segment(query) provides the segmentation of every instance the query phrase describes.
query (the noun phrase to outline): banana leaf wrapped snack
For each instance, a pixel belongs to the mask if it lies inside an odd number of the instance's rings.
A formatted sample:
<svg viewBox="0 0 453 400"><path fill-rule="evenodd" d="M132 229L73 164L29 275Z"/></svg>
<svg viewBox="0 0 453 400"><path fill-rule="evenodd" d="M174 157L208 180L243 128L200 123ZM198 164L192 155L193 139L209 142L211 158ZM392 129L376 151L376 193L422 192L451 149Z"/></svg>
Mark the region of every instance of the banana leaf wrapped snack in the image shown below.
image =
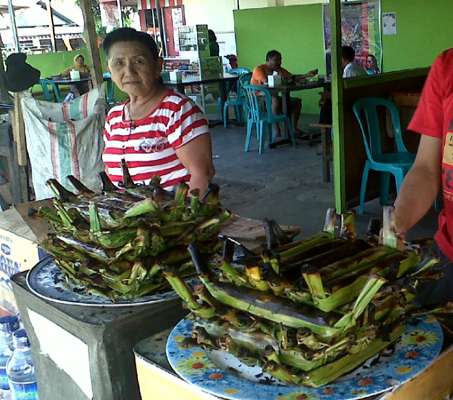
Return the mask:
<svg viewBox="0 0 453 400"><path fill-rule="evenodd" d="M195 273L187 245L195 242L203 255L210 258L219 250L220 243L218 237L222 224L229 219L230 213L221 207L219 200L219 187L212 184L205 196L201 199L197 190L189 192L187 184L180 184L172 194L160 186L158 177L147 186L138 186L133 183L125 163L123 163L123 187L117 188L105 173L101 173L103 193L94 193L73 176L67 177L78 194L70 191L53 178L47 182L55 194L53 206L40 208L37 215L46 219L52 227L52 232L41 246L50 253L67 278L87 291L109 297L111 301L133 299L160 291L167 291L172 289L162 273L164 267L177 269L179 277L184 278Z"/></svg>
<svg viewBox="0 0 453 400"><path fill-rule="evenodd" d="M266 371L282 382L318 387L329 383L351 371L398 339L402 335L406 321L415 312L414 291L419 282L427 278L438 260L424 257L412 250L402 250L378 244L373 240L357 239L353 213L344 214L338 220L335 211L329 211L324 230L315 236L296 242L278 239L279 233L272 222L266 221L267 243L260 254L241 249L241 257L237 256L237 244L227 239L224 243L223 259L208 261L194 242L188 248L202 285L192 289L188 287L174 268L164 268L164 275L191 311L194 322L193 340L200 345L210 348L226 350L246 360L253 359Z"/></svg>

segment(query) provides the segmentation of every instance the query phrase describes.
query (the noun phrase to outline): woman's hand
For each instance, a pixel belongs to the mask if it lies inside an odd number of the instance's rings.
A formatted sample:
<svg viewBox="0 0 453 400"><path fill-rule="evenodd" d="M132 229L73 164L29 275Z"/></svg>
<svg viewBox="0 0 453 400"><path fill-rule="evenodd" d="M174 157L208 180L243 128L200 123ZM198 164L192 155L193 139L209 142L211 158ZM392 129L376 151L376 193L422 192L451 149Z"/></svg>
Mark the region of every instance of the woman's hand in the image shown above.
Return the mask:
<svg viewBox="0 0 453 400"><path fill-rule="evenodd" d="M212 161L212 155L211 140L208 134L199 136L176 150L176 155L181 162L188 170L191 175L191 178L189 184L190 190L199 189L201 197L207 190L208 185L215 173L214 167Z"/></svg>

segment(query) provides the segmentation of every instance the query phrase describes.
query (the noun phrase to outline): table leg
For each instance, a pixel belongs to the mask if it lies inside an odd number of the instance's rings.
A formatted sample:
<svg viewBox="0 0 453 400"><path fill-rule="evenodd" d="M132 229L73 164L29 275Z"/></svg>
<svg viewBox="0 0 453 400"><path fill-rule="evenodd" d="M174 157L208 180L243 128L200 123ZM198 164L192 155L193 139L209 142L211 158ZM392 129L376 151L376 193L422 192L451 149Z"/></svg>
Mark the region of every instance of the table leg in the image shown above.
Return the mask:
<svg viewBox="0 0 453 400"><path fill-rule="evenodd" d="M176 87L177 91L182 94L185 94L185 85L181 83L178 83Z"/></svg>
<svg viewBox="0 0 453 400"><path fill-rule="evenodd" d="M58 102L62 102L63 100L60 89L59 85L55 84L54 89L54 93L55 101Z"/></svg>
<svg viewBox="0 0 453 400"><path fill-rule="evenodd" d="M283 114L287 116L289 120L291 124L290 101L290 93L289 91L285 91L282 95L282 110ZM290 140L290 129L289 125L285 125L286 136L288 140L289 138Z"/></svg>
<svg viewBox="0 0 453 400"><path fill-rule="evenodd" d="M321 128L321 132L322 154L322 166L323 182L325 183L329 183L330 181L330 156L328 147L327 130L326 128Z"/></svg>
<svg viewBox="0 0 453 400"><path fill-rule="evenodd" d="M227 84L226 80L221 80L220 82L219 80L220 96L220 120L222 120L223 116L223 112L224 106L227 100L228 94L227 88Z"/></svg>

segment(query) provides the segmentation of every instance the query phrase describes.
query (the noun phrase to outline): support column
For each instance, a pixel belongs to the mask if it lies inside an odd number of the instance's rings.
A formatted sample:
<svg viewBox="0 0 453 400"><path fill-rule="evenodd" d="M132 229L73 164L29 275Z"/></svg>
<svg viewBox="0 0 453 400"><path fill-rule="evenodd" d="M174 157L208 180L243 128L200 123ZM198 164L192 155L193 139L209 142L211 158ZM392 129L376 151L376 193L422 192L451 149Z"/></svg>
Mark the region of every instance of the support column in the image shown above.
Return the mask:
<svg viewBox="0 0 453 400"><path fill-rule="evenodd" d="M341 0L330 0L331 41L332 79L332 97L333 153L334 175L335 205L338 213L346 211L345 163L344 128L343 96L344 82L342 76L341 48L342 44L341 15Z"/></svg>
<svg viewBox="0 0 453 400"><path fill-rule="evenodd" d="M85 31L87 32L87 43L92 65L92 69L91 74L94 86L99 87L103 82L103 77L102 68L99 50L97 42L97 35L95 26L95 22L91 7L91 0L80 0L80 4L83 14Z"/></svg>
<svg viewBox="0 0 453 400"><path fill-rule="evenodd" d="M53 11L51 5L51 0L47 0L46 4L49 22L49 23L51 42L52 51L56 52L57 50L55 33L55 29L53 17Z"/></svg>
<svg viewBox="0 0 453 400"><path fill-rule="evenodd" d="M119 23L119 27L123 27L123 21L121 7L121 0L117 0L118 13L119 17L118 21Z"/></svg>
<svg viewBox="0 0 453 400"><path fill-rule="evenodd" d="M10 18L11 28L13 36L14 43L15 49L16 52L20 52L20 44L18 34L15 17L15 13L14 9L13 2L12 0L8 0L8 11Z"/></svg>

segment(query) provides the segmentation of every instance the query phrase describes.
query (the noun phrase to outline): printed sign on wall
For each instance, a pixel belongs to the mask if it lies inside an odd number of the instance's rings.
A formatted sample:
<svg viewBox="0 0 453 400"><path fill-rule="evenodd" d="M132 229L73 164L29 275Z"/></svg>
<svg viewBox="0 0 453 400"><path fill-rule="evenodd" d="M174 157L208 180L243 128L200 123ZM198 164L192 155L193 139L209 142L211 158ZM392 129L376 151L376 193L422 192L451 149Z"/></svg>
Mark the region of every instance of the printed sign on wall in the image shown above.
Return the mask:
<svg viewBox="0 0 453 400"><path fill-rule="evenodd" d="M386 35L396 35L397 33L397 18L396 13L390 12L388 13L383 13L382 20L383 30L383 34Z"/></svg>

